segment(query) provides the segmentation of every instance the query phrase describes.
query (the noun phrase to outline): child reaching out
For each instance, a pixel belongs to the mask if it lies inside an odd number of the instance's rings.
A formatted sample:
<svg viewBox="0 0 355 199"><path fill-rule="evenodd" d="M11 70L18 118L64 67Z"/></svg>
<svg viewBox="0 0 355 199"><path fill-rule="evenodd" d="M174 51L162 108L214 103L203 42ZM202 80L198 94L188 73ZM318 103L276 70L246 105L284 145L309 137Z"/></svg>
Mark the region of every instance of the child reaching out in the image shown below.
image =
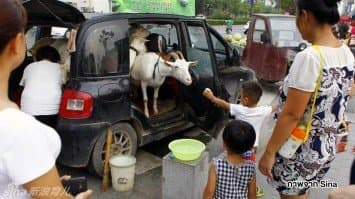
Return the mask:
<svg viewBox="0 0 355 199"><path fill-rule="evenodd" d="M208 180L203 195L203 199L222 199L226 198L241 199L256 199L256 166L254 162L244 159L242 154L253 147L256 137L254 129L249 123L239 120L235 120L226 125L223 134L223 146L227 153L222 153L219 157L215 158L210 166Z"/></svg>
<svg viewBox="0 0 355 199"><path fill-rule="evenodd" d="M245 81L241 87L241 91L240 104L232 104L226 101L215 96L211 90L207 88L203 91L203 95L216 105L224 109L229 110L230 114L237 119L245 121L249 123L254 127L256 135L256 139L254 145L255 152L258 145L259 137L259 133L261 129L261 124L265 117L275 111L278 105L266 106L256 106L262 94L262 89L258 82L254 81Z"/></svg>
<svg viewBox="0 0 355 199"><path fill-rule="evenodd" d="M266 106L257 106L257 102L258 103L262 94L262 89L258 82L254 81L245 81L241 86L241 91L240 104L232 104L226 101L215 96L211 90L207 88L203 91L203 95L208 98L211 102L224 109L229 110L230 114L237 119L250 123L254 128L256 136L254 147L246 151L243 155L244 158L249 160L256 161L256 157L255 154L258 146L260 130L261 130L261 124L265 117L275 111L278 105ZM264 194L263 190L259 187L257 187L257 196L261 198Z"/></svg>

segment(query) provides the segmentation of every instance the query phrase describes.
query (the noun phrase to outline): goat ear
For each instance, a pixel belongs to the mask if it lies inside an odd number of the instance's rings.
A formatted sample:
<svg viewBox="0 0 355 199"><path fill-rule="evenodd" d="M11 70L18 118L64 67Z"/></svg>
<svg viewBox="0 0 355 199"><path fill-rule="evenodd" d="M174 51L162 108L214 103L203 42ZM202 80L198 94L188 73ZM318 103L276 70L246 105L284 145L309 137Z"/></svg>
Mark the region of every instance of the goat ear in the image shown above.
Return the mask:
<svg viewBox="0 0 355 199"><path fill-rule="evenodd" d="M192 62L189 62L189 67L191 67L196 66L198 62L196 61Z"/></svg>
<svg viewBox="0 0 355 199"><path fill-rule="evenodd" d="M170 63L172 62L166 61L164 62L167 66L171 67L174 66Z"/></svg>

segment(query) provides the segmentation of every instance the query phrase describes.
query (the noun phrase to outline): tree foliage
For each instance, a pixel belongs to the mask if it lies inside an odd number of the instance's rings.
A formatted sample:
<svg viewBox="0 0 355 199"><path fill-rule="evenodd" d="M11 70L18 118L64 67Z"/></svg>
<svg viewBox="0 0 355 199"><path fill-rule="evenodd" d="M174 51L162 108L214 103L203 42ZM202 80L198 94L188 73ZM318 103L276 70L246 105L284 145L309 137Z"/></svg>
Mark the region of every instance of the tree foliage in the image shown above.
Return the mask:
<svg viewBox="0 0 355 199"><path fill-rule="evenodd" d="M210 18L217 19L225 19L230 18L234 19L239 18L247 18L253 13L283 13L286 11L290 11L292 14L294 10L293 0L273 0L274 7L270 6L265 6L265 0L254 0L254 4L252 5L248 3L248 0L196 0L197 2L204 3L205 10L205 14Z"/></svg>

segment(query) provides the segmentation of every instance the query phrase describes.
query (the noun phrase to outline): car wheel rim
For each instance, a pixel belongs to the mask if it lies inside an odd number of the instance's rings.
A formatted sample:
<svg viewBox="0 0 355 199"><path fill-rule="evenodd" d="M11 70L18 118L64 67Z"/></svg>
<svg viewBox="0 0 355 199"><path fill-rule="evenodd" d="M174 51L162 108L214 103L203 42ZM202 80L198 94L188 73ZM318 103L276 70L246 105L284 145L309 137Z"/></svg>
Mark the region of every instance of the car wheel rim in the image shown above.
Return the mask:
<svg viewBox="0 0 355 199"><path fill-rule="evenodd" d="M132 141L128 133L124 131L119 131L112 134L111 154L111 156L116 155L122 155L131 154L132 152ZM103 160L104 162L106 150L105 152L106 147L106 143L105 142L102 152L102 162Z"/></svg>

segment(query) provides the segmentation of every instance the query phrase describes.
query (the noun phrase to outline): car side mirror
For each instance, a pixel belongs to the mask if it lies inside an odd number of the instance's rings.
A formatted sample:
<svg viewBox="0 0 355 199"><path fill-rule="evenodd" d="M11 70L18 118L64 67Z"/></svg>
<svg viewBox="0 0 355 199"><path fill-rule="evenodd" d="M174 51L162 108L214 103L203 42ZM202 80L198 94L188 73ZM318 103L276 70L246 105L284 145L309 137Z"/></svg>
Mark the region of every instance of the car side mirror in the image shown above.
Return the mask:
<svg viewBox="0 0 355 199"><path fill-rule="evenodd" d="M261 34L260 39L263 43L271 43L271 39L269 33L265 31Z"/></svg>

